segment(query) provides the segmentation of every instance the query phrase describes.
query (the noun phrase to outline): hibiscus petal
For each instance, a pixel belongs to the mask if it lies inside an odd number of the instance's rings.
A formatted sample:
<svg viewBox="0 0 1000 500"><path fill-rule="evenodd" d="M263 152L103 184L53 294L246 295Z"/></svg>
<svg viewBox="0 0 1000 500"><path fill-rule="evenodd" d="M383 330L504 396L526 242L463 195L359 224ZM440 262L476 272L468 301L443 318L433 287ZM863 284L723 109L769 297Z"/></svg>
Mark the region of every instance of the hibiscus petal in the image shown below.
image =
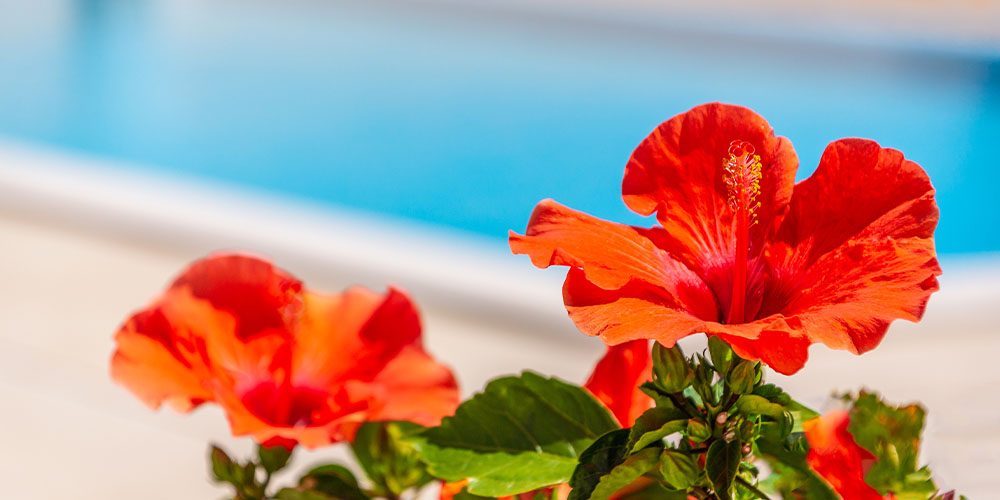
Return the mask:
<svg viewBox="0 0 1000 500"><path fill-rule="evenodd" d="M653 400L637 388L640 384L651 379L652 369L649 341L642 338L613 346L608 346L606 354L599 360L584 387L608 407L623 427L631 427L637 417L653 406Z"/></svg>
<svg viewBox="0 0 1000 500"><path fill-rule="evenodd" d="M195 262L172 284L171 289L187 288L196 297L207 300L218 309L230 312L237 320L237 336L246 339L265 331L285 329L293 320L301 305L300 293L302 289L302 283L294 277L275 267L269 262L249 255L231 254L217 254Z"/></svg>
<svg viewBox="0 0 1000 500"><path fill-rule="evenodd" d="M437 426L443 417L452 416L459 403L459 394L456 380L448 367L436 361L418 345L410 345L403 349L382 369L371 383L374 399L367 420L373 421L384 420L405 420L425 426Z"/></svg>
<svg viewBox="0 0 1000 500"><path fill-rule="evenodd" d="M566 207L551 200L545 200L537 204L523 236L510 232L510 245L514 254L528 254L536 266L542 268L558 265L580 268L591 283L606 290L615 290L623 287L634 279L657 287L674 302L694 311L703 317L714 318L718 315L713 295L697 275L657 246L651 238L653 231L602 220Z"/></svg>
<svg viewBox="0 0 1000 500"><path fill-rule="evenodd" d="M420 320L416 307L405 292L395 288L381 294L359 287L353 287L338 295L328 295L306 292L304 298L305 306L300 327L296 333L293 357L293 385L334 392L342 390L341 400L330 400L328 407L335 413L354 410L327 423L314 422L327 430L327 442L351 438L358 425L365 421L384 420L405 420L424 425L437 425L442 417L452 414L459 403L457 384L449 368L435 361L422 349ZM322 446L322 440L314 434L297 434L306 447ZM292 437L291 431L285 430L282 435Z"/></svg>
<svg viewBox="0 0 1000 500"><path fill-rule="evenodd" d="M405 292L391 287L386 294L381 294L359 287L353 287L338 295L323 295L308 291L305 295L305 307L301 323L295 335L294 378L297 384L322 387L344 377L356 380L371 380L403 349L411 345L421 345L421 328L419 316L415 306Z"/></svg>
<svg viewBox="0 0 1000 500"><path fill-rule="evenodd" d="M745 325L719 325L707 328L707 332L718 336L731 345L735 353L744 359L761 361L779 373L790 375L800 370L808 359L808 349L811 344L810 340L779 318L771 321L760 321ZM740 330L751 331L746 337L733 333Z"/></svg>
<svg viewBox="0 0 1000 500"><path fill-rule="evenodd" d="M363 326L358 334L363 344L363 349L356 357L352 375L359 379L366 379L376 374L406 348L412 346L419 348L422 343L420 318L415 305L406 293L399 289L390 287L382 302Z"/></svg>
<svg viewBox="0 0 1000 500"><path fill-rule="evenodd" d="M231 317L214 309L208 303L193 298L187 292L166 293L156 304L130 317L115 335L116 349L111 362L111 378L127 388L148 406L155 409L165 402L180 412L187 412L203 402L213 400L215 395L204 385L202 377L206 369L196 351L196 344L191 330L230 330L234 327Z"/></svg>
<svg viewBox="0 0 1000 500"><path fill-rule="evenodd" d="M831 144L826 150L814 175L796 186L790 211L768 251L773 274L762 308L763 314L776 313L797 318L807 336L830 347L861 353L871 350L881 342L891 321L900 318L916 321L922 316L930 294L938 289L936 277L941 273L934 249L933 234L938 218L933 188L924 170L895 150L882 148L876 142L860 139L845 139Z"/></svg>
<svg viewBox="0 0 1000 500"><path fill-rule="evenodd" d="M234 436L241 436L250 435L257 443L278 443L290 448L296 443L310 449L314 449L326 446L343 439L340 429L350 419L361 420L358 416L348 414L320 425L306 425L282 426L266 420L250 409L238 395L234 393L219 394L217 402L223 407L230 424L231 431Z"/></svg>
<svg viewBox="0 0 1000 500"><path fill-rule="evenodd" d="M351 440L360 425L367 421L394 420L410 421L425 426L438 425L443 417L452 415L459 404L459 394L456 381L449 368L437 362L418 346L410 345L398 352L372 381L340 380L341 393L330 397L325 406L317 409L311 421L299 422L294 425L276 425L273 419L266 418L234 393L225 394L218 400L226 411L234 435L252 435L258 443L278 439L284 442L296 442L307 448L314 449L344 440ZM320 416L323 411L333 412L331 419Z"/></svg>
<svg viewBox="0 0 1000 500"><path fill-rule="evenodd" d="M790 142L782 137L776 137L765 119L748 108L716 103L696 107L661 124L636 148L626 167L622 190L625 203L634 211L643 215L655 214L666 231L664 249L698 273L718 293L728 298L735 244L733 212L727 205L728 194L723 163L728 157L731 141L738 140L749 142L761 158L762 168L761 191L757 199L761 204L757 211L758 226L751 233L751 256L757 255L786 211L792 191L798 160Z"/></svg>
<svg viewBox="0 0 1000 500"><path fill-rule="evenodd" d="M323 387L333 384L353 367L356 356L365 348L360 333L373 314L386 299L382 294L360 287L352 287L339 294L324 294L308 291L303 296L304 306L300 324L296 332L293 359L294 370L293 378L296 385L307 385Z"/></svg>
<svg viewBox="0 0 1000 500"><path fill-rule="evenodd" d="M810 341L801 334L801 325L778 315L743 324L723 324L713 321L704 321L674 303L657 289L639 282L633 282L617 290L606 290L595 286L577 269L570 269L563 289L564 301L572 320L583 333L600 337L611 346L638 339L653 339L668 347L681 338L700 333L719 336L732 345L737 354L745 359L762 361L780 373L791 374L802 368L807 360Z"/></svg>
<svg viewBox="0 0 1000 500"><path fill-rule="evenodd" d="M606 290L591 283L582 271L572 267L567 275L563 290L564 302L571 318L579 329L586 334L600 337L610 346L637 339L653 339L668 347L683 337L704 331L704 322L685 310L657 288L635 281L615 290Z"/></svg>
<svg viewBox="0 0 1000 500"><path fill-rule="evenodd" d="M807 455L807 461L812 469L831 485L842 498L852 500L882 500L882 496L864 481L865 466L863 462L875 459L872 454L857 444L848 429L849 423L849 413L845 410L839 410L804 422L803 427L810 449Z"/></svg>

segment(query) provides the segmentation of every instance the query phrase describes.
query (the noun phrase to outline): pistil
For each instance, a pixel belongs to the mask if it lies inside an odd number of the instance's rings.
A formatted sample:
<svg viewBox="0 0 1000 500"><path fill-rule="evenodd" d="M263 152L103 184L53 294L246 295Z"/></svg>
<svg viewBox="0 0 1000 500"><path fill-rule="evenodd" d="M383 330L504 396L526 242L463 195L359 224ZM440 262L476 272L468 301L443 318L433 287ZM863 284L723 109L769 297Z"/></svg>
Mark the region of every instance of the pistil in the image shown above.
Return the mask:
<svg viewBox="0 0 1000 500"><path fill-rule="evenodd" d="M728 158L724 161L725 177L728 189L728 205L734 213L733 220L735 227L735 242L733 268L733 284L731 302L726 322L732 324L745 322L745 310L750 242L750 228L757 223L757 210L760 204L756 199L760 191L761 167L760 155L755 155L754 147L749 143L735 139L730 145L728 152Z"/></svg>

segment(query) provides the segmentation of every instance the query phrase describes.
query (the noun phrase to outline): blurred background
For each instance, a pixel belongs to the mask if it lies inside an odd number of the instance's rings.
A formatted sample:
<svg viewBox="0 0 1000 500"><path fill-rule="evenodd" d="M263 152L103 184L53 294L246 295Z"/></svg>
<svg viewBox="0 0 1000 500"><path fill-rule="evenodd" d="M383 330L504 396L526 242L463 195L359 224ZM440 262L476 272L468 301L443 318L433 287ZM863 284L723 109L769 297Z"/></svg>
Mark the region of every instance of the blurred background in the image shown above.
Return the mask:
<svg viewBox="0 0 1000 500"><path fill-rule="evenodd" d="M823 409L830 392L867 386L899 403L922 400L931 414L925 456L944 486L989 499L1000 458L1000 401L995 400L1000 329L989 314L1000 304L1000 203L996 192L997 148L1000 143L1000 3L993 0L791 0L685 2L670 0L372 0L364 3L335 0L0 0L0 442L0 489L11 498L220 498L225 492L208 483L204 456L208 439L248 452L249 442L230 438L220 411L206 407L189 416L149 412L107 377L112 335L124 317L153 298L187 262L215 249L240 248L267 255L317 289L336 290L355 282L379 289L392 282L409 289L423 308L427 343L436 356L455 367L466 396L494 377L528 368L583 383L604 345L575 331L561 305L562 270L539 271L506 249L507 230L522 230L535 203L549 197L602 218L651 225L626 209L620 198L621 174L630 152L658 123L703 102L720 101L752 107L793 143L800 157L799 180L811 174L825 145L840 137L861 136L903 151L931 174L942 216L936 239L945 273L923 323L895 323L879 350L861 357L815 348L808 367L794 378L773 377L797 397ZM300 466L342 451L334 449L299 457Z"/></svg>

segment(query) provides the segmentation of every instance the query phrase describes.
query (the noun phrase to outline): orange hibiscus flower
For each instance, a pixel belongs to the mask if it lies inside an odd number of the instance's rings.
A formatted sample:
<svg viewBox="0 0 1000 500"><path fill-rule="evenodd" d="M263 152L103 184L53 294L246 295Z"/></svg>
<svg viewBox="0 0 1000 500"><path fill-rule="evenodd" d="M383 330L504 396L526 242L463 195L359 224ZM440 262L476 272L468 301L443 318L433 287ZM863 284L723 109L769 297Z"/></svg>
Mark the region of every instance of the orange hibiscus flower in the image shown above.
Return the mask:
<svg viewBox="0 0 1000 500"><path fill-rule="evenodd" d="M883 500L883 496L865 482L864 476L875 460L874 455L856 443L855 439L848 429L849 423L849 411L839 410L804 422L803 427L810 449L807 455L807 462L823 479L827 481L842 498L852 500ZM894 499L893 495L887 495L884 500Z"/></svg>
<svg viewBox="0 0 1000 500"><path fill-rule="evenodd" d="M251 435L260 443L313 448L350 438L363 421L405 420L429 426L438 424L443 416L451 415L458 404L458 390L451 371L431 358L422 348L419 316L407 294L391 287L384 295L355 286L336 296L306 290L300 281L264 260L244 255L215 255L193 263L153 304L129 318L115 336L117 347L111 362L111 376L154 410L165 403L184 413L212 400L225 410L234 435Z"/></svg>
<svg viewBox="0 0 1000 500"><path fill-rule="evenodd" d="M939 217L933 189L925 171L898 152L865 139L842 139L828 145L813 176L795 185L798 160L789 140L776 136L763 117L744 107L716 103L699 106L660 125L639 145L626 165L622 191L626 205L640 215L656 214L659 227L641 228L605 221L547 200L535 207L524 236L510 232L511 251L528 255L537 267L570 266L563 290L565 306L578 328L612 345L638 338L654 339L669 347L684 336L703 332L726 340L742 358L761 360L780 372L790 375L805 365L809 344L818 343L859 354L877 347L893 319L919 320L940 273L932 236Z"/></svg>

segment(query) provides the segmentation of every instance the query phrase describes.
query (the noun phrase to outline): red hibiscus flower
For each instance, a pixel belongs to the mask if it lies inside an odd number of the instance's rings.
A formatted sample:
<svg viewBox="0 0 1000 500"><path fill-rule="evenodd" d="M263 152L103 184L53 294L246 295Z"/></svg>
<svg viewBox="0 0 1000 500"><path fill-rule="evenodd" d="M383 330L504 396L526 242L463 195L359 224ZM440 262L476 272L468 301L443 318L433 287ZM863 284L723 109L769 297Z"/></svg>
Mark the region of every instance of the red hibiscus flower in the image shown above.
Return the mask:
<svg viewBox="0 0 1000 500"><path fill-rule="evenodd" d="M642 339L608 347L605 355L596 365L590 377L584 386L611 411L623 427L631 427L639 416L653 406L653 400L637 387L652 378L652 364L648 340Z"/></svg>
<svg viewBox="0 0 1000 500"><path fill-rule="evenodd" d="M893 319L919 320L940 273L932 237L938 218L933 189L925 171L898 152L865 139L843 139L828 145L813 176L794 185L798 160L789 140L776 136L765 120L748 108L714 103L697 107L662 124L638 146L626 166L622 190L625 204L640 215L657 214L658 227L642 228L605 221L546 200L537 205L523 236L510 232L512 252L529 255L537 267L570 266L563 291L568 313L583 333L599 336L610 345L644 337L671 346L680 338L697 333L720 336L743 358L761 360L780 372L790 375L805 365L809 344L818 343L859 354L877 347Z"/></svg>
<svg viewBox="0 0 1000 500"><path fill-rule="evenodd" d="M810 449L807 455L807 462L823 479L827 481L842 498L849 500L883 500L883 496L865 482L864 475L875 461L874 457L869 451L858 445L849 430L849 411L840 410L804 422L803 427ZM891 500L894 496L888 495L884 500Z"/></svg>
<svg viewBox="0 0 1000 500"><path fill-rule="evenodd" d="M234 435L250 435L262 443L313 448L352 438L355 430L363 421L406 420L429 426L452 414L458 403L457 383L449 369L433 360L422 348L419 316L408 295L392 287L383 295L355 286L336 296L305 290L301 282L262 259L241 255L216 255L194 263L152 305L130 317L116 334L117 349L111 362L111 376L153 409L165 403L185 413L205 402L214 401L225 410Z"/></svg>

